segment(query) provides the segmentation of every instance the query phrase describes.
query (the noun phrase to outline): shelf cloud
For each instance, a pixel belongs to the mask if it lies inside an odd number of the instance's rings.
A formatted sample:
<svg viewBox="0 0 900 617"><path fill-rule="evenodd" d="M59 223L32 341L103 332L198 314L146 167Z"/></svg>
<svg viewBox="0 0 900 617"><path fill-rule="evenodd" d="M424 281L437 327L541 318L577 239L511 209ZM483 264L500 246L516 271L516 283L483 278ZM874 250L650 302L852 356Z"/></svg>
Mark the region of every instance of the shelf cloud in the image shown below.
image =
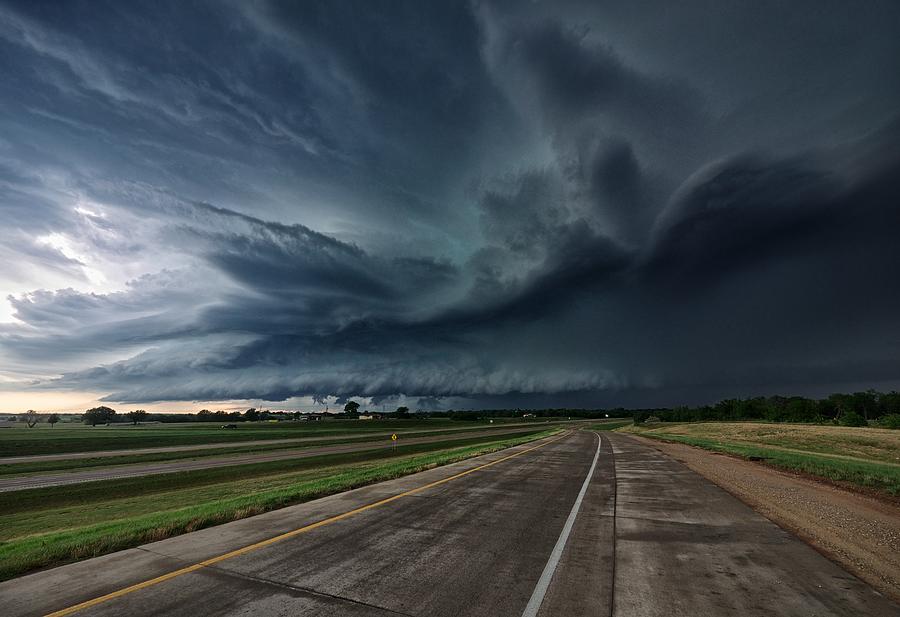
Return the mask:
<svg viewBox="0 0 900 617"><path fill-rule="evenodd" d="M286 402L402 398L423 407L591 406L693 403L760 392L818 394L849 387L896 387L900 380L900 9L889 1L851 7L803 2L759 5L687 2L668 10L590 2L514 3L481 1L445 3L175 3L143 6L0 4L0 215L0 291L0 389L21 394L55 391L96 392L114 404L257 399Z"/></svg>

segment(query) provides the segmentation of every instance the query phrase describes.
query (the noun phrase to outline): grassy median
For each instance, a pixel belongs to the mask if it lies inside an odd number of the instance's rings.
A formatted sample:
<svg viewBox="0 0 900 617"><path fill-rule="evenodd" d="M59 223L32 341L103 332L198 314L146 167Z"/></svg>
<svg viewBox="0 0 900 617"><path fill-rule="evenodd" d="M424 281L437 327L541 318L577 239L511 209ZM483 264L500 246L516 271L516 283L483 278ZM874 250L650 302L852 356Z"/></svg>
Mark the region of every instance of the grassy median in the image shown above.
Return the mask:
<svg viewBox="0 0 900 617"><path fill-rule="evenodd" d="M750 423L710 423L665 423L626 427L621 430L656 439L681 443L762 462L778 468L805 473L834 482L871 490L893 498L900 497L900 432L874 428L859 428L813 425Z"/></svg>
<svg viewBox="0 0 900 617"><path fill-rule="evenodd" d="M217 443L238 445L243 441L330 436L364 435L368 433L377 433L445 428L487 427L485 422L465 422L440 419L415 419L371 422L329 419L317 422L253 422L237 423L237 429L223 430L220 423L150 424L134 426L125 423L93 427L76 424L62 424L55 427L40 423L30 430L21 426L0 431L0 457L143 448Z"/></svg>
<svg viewBox="0 0 900 617"><path fill-rule="evenodd" d="M610 419L608 420L603 420L596 423L593 423L583 428L587 430L600 431L610 431L634 424L631 419Z"/></svg>
<svg viewBox="0 0 900 617"><path fill-rule="evenodd" d="M89 468L180 460L193 460L210 457L300 449L342 444L361 443L371 441L388 441L381 431L374 434L368 433L360 434L354 433L322 438L318 437L315 441L294 441L286 443L262 443L253 445L225 444L217 448L136 454L127 454L56 460L0 464L0 476L19 476L27 474L63 471L76 471ZM456 428L452 427L418 431L404 431L401 435L402 440L420 437L454 437L480 431L493 431L499 434L512 429L502 426L491 426L479 425L474 427Z"/></svg>
<svg viewBox="0 0 900 617"><path fill-rule="evenodd" d="M558 432L552 429L534 433L502 439L490 436L470 444L438 442L396 448L395 452L383 450L235 467L13 492L0 495L0 581L38 569L96 556L249 516L372 483L390 479L534 440Z"/></svg>

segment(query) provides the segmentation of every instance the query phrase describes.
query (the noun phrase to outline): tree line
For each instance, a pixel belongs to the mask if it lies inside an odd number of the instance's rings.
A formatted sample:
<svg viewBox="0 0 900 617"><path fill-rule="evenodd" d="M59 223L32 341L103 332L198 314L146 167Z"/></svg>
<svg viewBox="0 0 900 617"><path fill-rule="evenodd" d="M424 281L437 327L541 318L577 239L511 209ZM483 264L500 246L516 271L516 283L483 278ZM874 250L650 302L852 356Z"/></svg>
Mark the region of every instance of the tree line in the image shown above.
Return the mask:
<svg viewBox="0 0 900 617"><path fill-rule="evenodd" d="M88 409L82 416L83 423L92 425L130 422L135 425L142 422L184 423L189 422L224 422L229 423L251 421L259 421L297 419L301 416L300 412L286 412L282 411L272 412L250 408L242 412L237 411L229 412L220 410L214 411L204 409L194 413L150 413L141 409L119 414L113 409L105 406Z"/></svg>
<svg viewBox="0 0 900 617"><path fill-rule="evenodd" d="M640 409L619 408L607 409L582 409L560 408L534 410L510 409L425 411L410 412L404 405L391 412L377 412L377 416L384 419L441 418L464 421L475 421L499 418L522 417L526 412L540 418L596 419L601 418L632 418L636 424L651 421L685 422L708 421L753 421L812 423L833 423L849 426L865 426L873 423L881 427L900 429L900 393L893 391L885 393L870 390L847 394L836 393L820 400L798 396L778 396L726 399L711 405ZM154 422L173 423L196 422L212 422L229 423L280 420L298 420L319 415L295 411L270 411L250 408L242 412L203 409L195 413L151 413L139 409L120 414L110 407L101 406L86 410L80 417L83 422L92 426L103 424ZM30 409L17 417L30 428L43 420L53 426L60 421L59 413L40 414ZM342 411L328 417L352 419L360 416L360 404L349 400Z"/></svg>
<svg viewBox="0 0 900 617"><path fill-rule="evenodd" d="M867 426L871 421L888 428L900 428L900 393L893 391L885 393L870 390L848 394L833 394L823 399L815 399L797 396L773 396L723 400L713 405L640 410L633 412L635 423L654 420L678 422L755 420L773 422L816 423L834 423L846 426Z"/></svg>

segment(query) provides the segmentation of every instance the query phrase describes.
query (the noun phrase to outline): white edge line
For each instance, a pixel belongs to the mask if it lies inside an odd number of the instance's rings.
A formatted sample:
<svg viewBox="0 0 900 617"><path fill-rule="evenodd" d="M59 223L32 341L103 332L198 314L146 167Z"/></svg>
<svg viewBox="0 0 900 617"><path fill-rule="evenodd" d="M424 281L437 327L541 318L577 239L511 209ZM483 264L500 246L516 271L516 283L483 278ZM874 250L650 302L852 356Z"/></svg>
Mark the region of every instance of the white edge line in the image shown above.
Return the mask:
<svg viewBox="0 0 900 617"><path fill-rule="evenodd" d="M595 433L598 437L597 448L591 466L564 526L545 567L524 610L521 617L536 617L541 606L552 579L563 553L578 513L596 467L600 451L601 440L599 434Z"/></svg>

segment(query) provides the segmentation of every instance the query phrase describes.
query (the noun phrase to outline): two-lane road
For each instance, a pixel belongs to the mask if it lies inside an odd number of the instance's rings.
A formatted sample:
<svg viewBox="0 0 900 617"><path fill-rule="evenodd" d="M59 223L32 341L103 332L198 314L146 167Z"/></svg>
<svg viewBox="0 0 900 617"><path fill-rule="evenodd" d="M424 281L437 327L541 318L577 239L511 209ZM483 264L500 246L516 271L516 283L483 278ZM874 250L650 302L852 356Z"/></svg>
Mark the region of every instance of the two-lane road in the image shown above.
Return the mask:
<svg viewBox="0 0 900 617"><path fill-rule="evenodd" d="M325 615L508 616L535 615L708 616L737 615L898 616L900 608L796 539L678 463L626 437L579 431L403 478L0 584L0 603L6 615L74 614L85 615Z"/></svg>

